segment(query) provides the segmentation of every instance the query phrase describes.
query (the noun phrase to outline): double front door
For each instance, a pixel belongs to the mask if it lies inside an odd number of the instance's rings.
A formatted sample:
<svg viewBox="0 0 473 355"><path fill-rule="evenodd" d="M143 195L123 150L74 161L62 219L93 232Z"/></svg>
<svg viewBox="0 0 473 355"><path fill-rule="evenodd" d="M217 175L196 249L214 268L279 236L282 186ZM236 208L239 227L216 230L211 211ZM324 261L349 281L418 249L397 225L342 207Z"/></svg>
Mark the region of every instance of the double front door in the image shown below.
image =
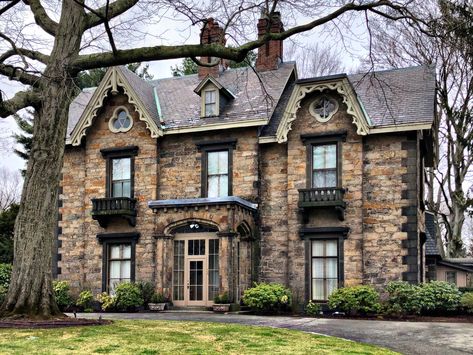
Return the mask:
<svg viewBox="0 0 473 355"><path fill-rule="evenodd" d="M219 240L214 233L191 233L187 234L176 234L174 241L173 286L173 301L176 306L210 306L213 302L213 298L219 293Z"/></svg>

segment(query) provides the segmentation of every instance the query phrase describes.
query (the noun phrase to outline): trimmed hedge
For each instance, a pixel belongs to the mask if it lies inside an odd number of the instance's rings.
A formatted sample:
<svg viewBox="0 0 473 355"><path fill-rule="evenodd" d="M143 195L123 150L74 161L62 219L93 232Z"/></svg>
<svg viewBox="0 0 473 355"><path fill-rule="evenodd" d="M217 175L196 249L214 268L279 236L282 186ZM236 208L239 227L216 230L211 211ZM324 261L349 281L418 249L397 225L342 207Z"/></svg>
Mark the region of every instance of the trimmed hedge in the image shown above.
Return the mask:
<svg viewBox="0 0 473 355"><path fill-rule="evenodd" d="M379 293L371 286L355 286L351 287L347 287L338 289L329 296L328 305L330 309L344 312L353 315L362 314L362 315L378 313L381 308Z"/></svg>
<svg viewBox="0 0 473 355"><path fill-rule="evenodd" d="M279 312L288 310L291 303L291 297L292 299L291 291L280 284L274 283L255 283L255 286L245 291L243 297L244 304L250 307L253 311L262 312Z"/></svg>

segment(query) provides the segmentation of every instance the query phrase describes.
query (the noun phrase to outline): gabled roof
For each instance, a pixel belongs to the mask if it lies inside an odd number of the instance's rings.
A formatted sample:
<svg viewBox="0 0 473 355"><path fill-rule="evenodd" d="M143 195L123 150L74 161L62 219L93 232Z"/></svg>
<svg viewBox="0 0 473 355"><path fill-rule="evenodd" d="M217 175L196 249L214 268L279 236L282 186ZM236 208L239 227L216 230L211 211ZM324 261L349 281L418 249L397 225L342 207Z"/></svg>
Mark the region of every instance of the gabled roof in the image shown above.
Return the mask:
<svg viewBox="0 0 473 355"><path fill-rule="evenodd" d="M106 97L111 93L118 92L118 88L121 87L127 96L130 103L134 105L136 111L138 112L140 120L145 122L147 128L150 132L152 137L158 137L162 134L157 115L157 109L153 97L153 87L148 83L137 76L124 67L111 67L107 71L99 86L94 90L87 90L82 93L71 103L69 111L68 132L66 139L67 144L77 145L81 144L82 137L86 135L87 128L91 126L95 117L102 106Z"/></svg>
<svg viewBox="0 0 473 355"><path fill-rule="evenodd" d="M285 107L277 110L270 123L262 132L262 138L268 142L273 141L283 142L287 140L287 134L303 99L308 94L315 91L333 90L341 94L354 123L357 127L357 133L362 135L395 131L419 130L431 128L434 119L435 97L435 72L433 68L424 66L373 72L366 74L358 74L352 75L340 74L297 80L291 89L285 91L280 102L287 101Z"/></svg>
<svg viewBox="0 0 473 355"><path fill-rule="evenodd" d="M425 248L425 252L426 256L442 256L437 245L436 236L436 227L435 216L432 212L426 211L425 214L425 229L426 237Z"/></svg>
<svg viewBox="0 0 473 355"><path fill-rule="evenodd" d="M218 80L209 75L207 75L199 84L194 90L195 94L201 95L201 92L205 86L209 83L211 83L227 97L231 99L235 99L235 95L224 87L222 84L220 84Z"/></svg>

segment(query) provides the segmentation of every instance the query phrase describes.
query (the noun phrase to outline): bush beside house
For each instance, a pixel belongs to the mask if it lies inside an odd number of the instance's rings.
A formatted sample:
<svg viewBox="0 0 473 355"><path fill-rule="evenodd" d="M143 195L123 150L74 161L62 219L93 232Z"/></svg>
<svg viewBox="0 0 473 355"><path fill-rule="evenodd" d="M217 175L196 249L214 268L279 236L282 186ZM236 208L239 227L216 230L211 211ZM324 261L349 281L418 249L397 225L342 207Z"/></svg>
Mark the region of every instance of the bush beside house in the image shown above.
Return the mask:
<svg viewBox="0 0 473 355"><path fill-rule="evenodd" d="M255 283L255 286L246 290L243 296L243 303L256 312L275 313L289 310L289 306L291 302L292 295L289 289L280 284L274 283Z"/></svg>

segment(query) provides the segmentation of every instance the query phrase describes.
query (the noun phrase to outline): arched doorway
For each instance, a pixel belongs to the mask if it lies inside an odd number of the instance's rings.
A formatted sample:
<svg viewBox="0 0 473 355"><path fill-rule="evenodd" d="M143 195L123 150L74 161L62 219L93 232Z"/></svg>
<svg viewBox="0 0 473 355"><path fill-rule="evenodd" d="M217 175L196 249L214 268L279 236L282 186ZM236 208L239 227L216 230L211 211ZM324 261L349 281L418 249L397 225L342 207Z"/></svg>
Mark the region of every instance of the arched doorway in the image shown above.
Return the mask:
<svg viewBox="0 0 473 355"><path fill-rule="evenodd" d="M173 258L172 287L173 303L177 306L210 306L213 302L214 297L219 293L220 285L219 258L220 250L217 226L206 221L198 220L190 220L178 224L168 229L170 234L174 235L173 242Z"/></svg>

